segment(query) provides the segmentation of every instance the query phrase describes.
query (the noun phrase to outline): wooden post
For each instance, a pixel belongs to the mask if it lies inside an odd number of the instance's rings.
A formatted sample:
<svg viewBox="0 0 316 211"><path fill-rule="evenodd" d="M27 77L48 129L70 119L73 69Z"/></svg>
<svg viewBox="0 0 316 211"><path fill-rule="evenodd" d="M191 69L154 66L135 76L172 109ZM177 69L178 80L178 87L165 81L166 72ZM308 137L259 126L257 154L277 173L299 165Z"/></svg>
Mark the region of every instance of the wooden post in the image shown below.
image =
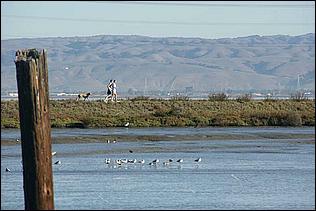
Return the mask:
<svg viewBox="0 0 316 211"><path fill-rule="evenodd" d="M24 192L25 210L47 210L54 209L53 181L52 168L51 139L51 131L49 109L48 75L47 55L45 50L39 52L35 49L29 49L27 50L18 50L16 53L16 59L15 61L16 67L19 107L22 153L23 165L23 178Z"/></svg>

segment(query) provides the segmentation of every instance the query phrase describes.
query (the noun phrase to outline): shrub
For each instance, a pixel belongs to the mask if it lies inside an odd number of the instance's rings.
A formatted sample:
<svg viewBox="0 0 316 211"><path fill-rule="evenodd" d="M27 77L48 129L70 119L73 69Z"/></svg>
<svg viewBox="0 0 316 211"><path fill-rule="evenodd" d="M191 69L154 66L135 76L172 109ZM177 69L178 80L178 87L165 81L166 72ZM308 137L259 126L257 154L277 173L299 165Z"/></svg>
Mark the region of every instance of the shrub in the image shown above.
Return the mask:
<svg viewBox="0 0 316 211"><path fill-rule="evenodd" d="M173 101L189 101L189 97L187 96L175 96L170 99Z"/></svg>
<svg viewBox="0 0 316 211"><path fill-rule="evenodd" d="M290 112L292 113L286 113L280 116L280 124L278 125L283 126L302 126L302 121L301 117L298 113L294 113Z"/></svg>
<svg viewBox="0 0 316 211"><path fill-rule="evenodd" d="M5 119L1 118L1 128L20 128L20 123L18 119Z"/></svg>
<svg viewBox="0 0 316 211"><path fill-rule="evenodd" d="M153 114L154 117L164 117L169 115L170 110L166 108L162 107L157 107L155 112Z"/></svg>
<svg viewBox="0 0 316 211"><path fill-rule="evenodd" d="M240 96L239 96L236 98L237 102L247 102L251 100L252 99L252 95L248 93Z"/></svg>
<svg viewBox="0 0 316 211"><path fill-rule="evenodd" d="M209 94L208 96L208 100L213 101L223 101L228 100L228 95L227 95L224 93L217 93L213 94Z"/></svg>
<svg viewBox="0 0 316 211"><path fill-rule="evenodd" d="M165 120L165 125L162 126L181 126L179 127L188 125L191 123L188 120L188 119L182 117L170 116L171 117L166 117Z"/></svg>
<svg viewBox="0 0 316 211"><path fill-rule="evenodd" d="M145 96L138 96L129 100L134 101L140 101L149 100L149 97Z"/></svg>

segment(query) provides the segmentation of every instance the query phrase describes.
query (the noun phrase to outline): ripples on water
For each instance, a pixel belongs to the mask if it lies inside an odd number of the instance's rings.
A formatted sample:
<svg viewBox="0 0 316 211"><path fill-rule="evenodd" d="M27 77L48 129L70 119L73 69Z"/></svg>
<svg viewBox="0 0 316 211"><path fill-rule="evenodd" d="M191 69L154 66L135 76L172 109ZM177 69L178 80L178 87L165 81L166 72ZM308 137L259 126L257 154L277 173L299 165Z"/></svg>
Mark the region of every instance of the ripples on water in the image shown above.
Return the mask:
<svg viewBox="0 0 316 211"><path fill-rule="evenodd" d="M129 142L118 142L114 144L95 143L77 144L53 144L53 150L58 152L53 158L53 162L60 160L62 165L53 165L55 209L315 209L315 145L300 140L301 144L296 144L297 140L262 140L217 140L207 141L203 140L181 141ZM23 182L20 145L1 146L1 209L24 209ZM188 128L166 129L128 129L123 128L107 130L82 130L78 129L64 130L53 130L53 136L92 134L150 134L171 135L184 134L208 134L218 131L232 133L253 133L265 131L276 132L314 134L314 128L288 129L284 128L246 129L231 128L214 130ZM146 164L124 164L120 166L112 164L105 164L105 158L118 159L144 159ZM12 138L16 137L19 131L1 132L1 137ZM170 158L175 159L183 158L184 162L180 163L173 162L166 167L162 163ZM141 152L147 147L157 147L159 151L151 153ZM152 166L147 164L154 159L160 159L160 164ZM107 153L112 149L120 149L121 153ZM198 157L203 158L199 164L193 161ZM128 149L138 149L133 153L129 153ZM10 168L12 172L5 172L6 167ZM170 148L179 149L170 152Z"/></svg>

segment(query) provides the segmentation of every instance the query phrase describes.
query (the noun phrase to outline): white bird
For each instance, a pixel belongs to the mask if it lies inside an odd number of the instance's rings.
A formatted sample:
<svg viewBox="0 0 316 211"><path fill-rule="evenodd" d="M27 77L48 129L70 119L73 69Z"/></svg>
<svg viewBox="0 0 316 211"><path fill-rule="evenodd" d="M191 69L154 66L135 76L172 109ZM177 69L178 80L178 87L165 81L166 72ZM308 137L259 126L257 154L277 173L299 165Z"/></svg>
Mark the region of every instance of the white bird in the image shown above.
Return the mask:
<svg viewBox="0 0 316 211"><path fill-rule="evenodd" d="M130 159L129 158L128 163L136 163L137 160L135 159Z"/></svg>
<svg viewBox="0 0 316 211"><path fill-rule="evenodd" d="M53 156L58 152L52 152L52 156Z"/></svg>
<svg viewBox="0 0 316 211"><path fill-rule="evenodd" d="M110 164L110 158L106 158L105 161L106 164Z"/></svg>
<svg viewBox="0 0 316 211"><path fill-rule="evenodd" d="M151 162L156 164L157 163L159 163L159 159L155 159L155 160Z"/></svg>
<svg viewBox="0 0 316 211"><path fill-rule="evenodd" d="M164 164L162 165L167 165L171 164L167 161L162 163Z"/></svg>
<svg viewBox="0 0 316 211"><path fill-rule="evenodd" d="M6 168L6 172L10 172L12 171L8 168Z"/></svg>
<svg viewBox="0 0 316 211"><path fill-rule="evenodd" d="M121 163L127 163L129 161L126 159L121 159Z"/></svg>
<svg viewBox="0 0 316 211"><path fill-rule="evenodd" d="M53 164L60 165L61 163L61 161L58 160L58 161Z"/></svg>
<svg viewBox="0 0 316 211"><path fill-rule="evenodd" d="M201 158L197 158L199 159L193 160L196 162L201 162Z"/></svg>
<svg viewBox="0 0 316 211"><path fill-rule="evenodd" d="M21 140L17 139L16 138L16 142L19 142Z"/></svg>
<svg viewBox="0 0 316 211"><path fill-rule="evenodd" d="M130 123L128 122L123 126L128 127Z"/></svg>
<svg viewBox="0 0 316 211"><path fill-rule="evenodd" d="M177 162L182 163L183 161L183 159L179 159L178 161L177 159Z"/></svg>
<svg viewBox="0 0 316 211"><path fill-rule="evenodd" d="M107 140L107 143L110 143L110 140Z"/></svg>
<svg viewBox="0 0 316 211"><path fill-rule="evenodd" d="M145 162L145 160L141 159L143 160L139 160L138 163L144 164Z"/></svg>

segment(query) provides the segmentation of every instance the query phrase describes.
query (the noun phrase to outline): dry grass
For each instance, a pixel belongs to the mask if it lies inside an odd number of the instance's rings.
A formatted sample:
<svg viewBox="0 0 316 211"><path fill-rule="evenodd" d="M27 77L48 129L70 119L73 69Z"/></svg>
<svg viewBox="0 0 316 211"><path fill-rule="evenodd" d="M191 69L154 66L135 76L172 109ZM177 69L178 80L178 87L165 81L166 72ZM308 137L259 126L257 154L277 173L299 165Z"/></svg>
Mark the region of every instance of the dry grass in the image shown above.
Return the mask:
<svg viewBox="0 0 316 211"><path fill-rule="evenodd" d="M260 101L256 100L243 101L237 100L226 100L222 101L210 100L187 100L189 99L158 100L143 98L137 99L123 100L118 103L109 103L107 104L102 101L85 101L63 100L54 100L50 101L50 105L51 123L52 127L88 127L92 128L111 127L123 127L126 122L130 122L130 127L147 127L194 126L198 127L211 126L315 126L315 100L278 100L270 101L264 100ZM5 101L1 103L1 128L19 128L19 120L18 101Z"/></svg>

